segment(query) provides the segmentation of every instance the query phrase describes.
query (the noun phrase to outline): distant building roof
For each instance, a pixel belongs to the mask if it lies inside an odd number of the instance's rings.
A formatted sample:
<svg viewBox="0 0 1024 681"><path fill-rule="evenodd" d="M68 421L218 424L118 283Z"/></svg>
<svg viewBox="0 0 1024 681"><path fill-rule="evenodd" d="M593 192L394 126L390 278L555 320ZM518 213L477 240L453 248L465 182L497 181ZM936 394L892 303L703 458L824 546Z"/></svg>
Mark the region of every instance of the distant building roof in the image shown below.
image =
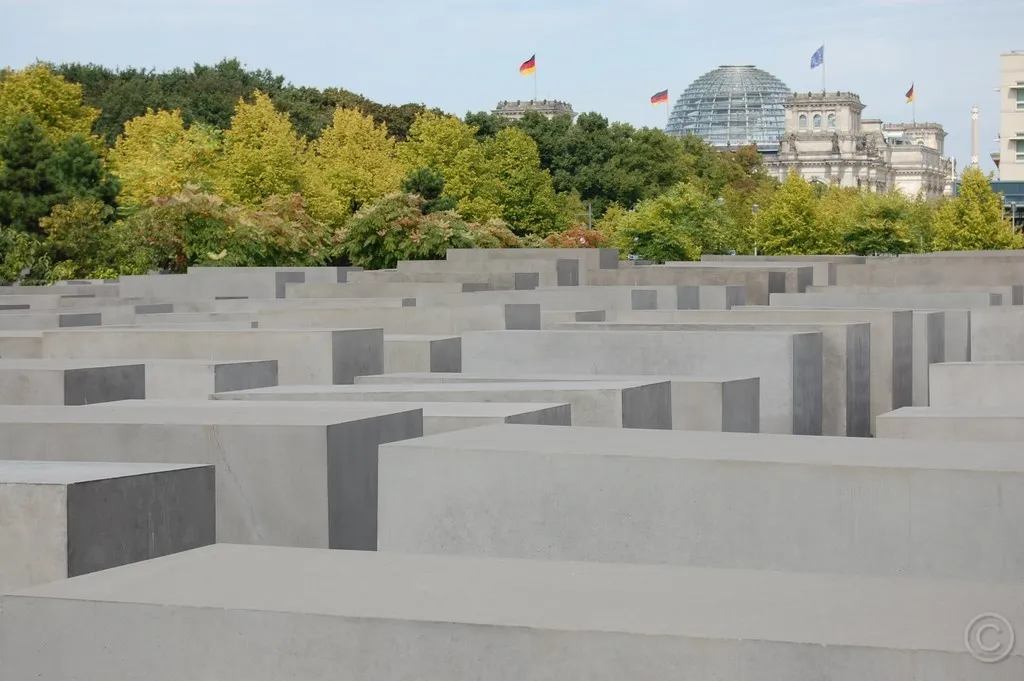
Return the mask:
<svg viewBox="0 0 1024 681"><path fill-rule="evenodd" d="M512 119L520 119L528 112L533 111L545 116L550 117L565 115L575 116L572 106L567 102L555 100L507 100L498 103L493 111L496 115Z"/></svg>

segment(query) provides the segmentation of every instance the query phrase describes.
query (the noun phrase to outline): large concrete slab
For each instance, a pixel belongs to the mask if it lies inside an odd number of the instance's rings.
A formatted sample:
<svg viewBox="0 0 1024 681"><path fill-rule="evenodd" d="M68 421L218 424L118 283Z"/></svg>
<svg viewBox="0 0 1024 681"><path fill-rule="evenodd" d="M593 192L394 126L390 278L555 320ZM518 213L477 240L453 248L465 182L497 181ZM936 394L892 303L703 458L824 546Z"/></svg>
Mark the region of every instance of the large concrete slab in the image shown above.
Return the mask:
<svg viewBox="0 0 1024 681"><path fill-rule="evenodd" d="M726 378L660 375L657 381L667 381L671 384L672 398L672 428L679 430L697 430L723 432L759 432L760 379L756 377L740 378ZM491 383L593 381L644 381L652 378L637 375L537 374L519 374L512 376L502 376L495 374L471 374L404 373L360 377L356 379L356 385L433 384L460 383Z"/></svg>
<svg viewBox="0 0 1024 681"><path fill-rule="evenodd" d="M193 360L145 360L146 382L145 398L150 399L206 399L213 393L267 387L278 385L278 365L276 360L241 360L237 361Z"/></svg>
<svg viewBox="0 0 1024 681"><path fill-rule="evenodd" d="M38 359L42 357L42 331L0 331L0 359Z"/></svg>
<svg viewBox="0 0 1024 681"><path fill-rule="evenodd" d="M58 405L75 406L101 402L144 398L146 394L146 369L144 364L125 360L120 362L96 360L38 359L0 359L0 405Z"/></svg>
<svg viewBox="0 0 1024 681"><path fill-rule="evenodd" d="M461 336L385 334L384 339L384 373L419 372L461 372Z"/></svg>
<svg viewBox="0 0 1024 681"><path fill-rule="evenodd" d="M446 553L560 560L683 564L724 568L967 579L1024 582L1024 545L1017 540L1024 500L1024 466L1018 446L1008 443L955 443L756 434L635 431L584 428L552 429L533 426L488 426L381 446L378 550L417 553Z"/></svg>
<svg viewBox="0 0 1024 681"><path fill-rule="evenodd" d="M1002 295L1002 305L1024 305L1024 285L1019 284L1011 285L971 286L963 285L959 286L935 284L933 285L906 285L894 287L862 285L844 286L813 286L807 289L808 293L848 293L890 294L923 293L993 293Z"/></svg>
<svg viewBox="0 0 1024 681"><path fill-rule="evenodd" d="M1000 307L981 310L973 310L971 314L971 361L1024 361L1024 308L1016 307Z"/></svg>
<svg viewBox="0 0 1024 681"><path fill-rule="evenodd" d="M908 310L826 309L788 309L759 306L738 306L727 312L711 311L641 312L616 313L614 321L649 323L681 322L772 323L858 323L867 322L871 324L871 373L870 380L872 421L881 414L903 406L911 406L913 397L913 312Z"/></svg>
<svg viewBox="0 0 1024 681"><path fill-rule="evenodd" d="M349 309L281 310L265 311L256 315L260 328L339 328L380 327L388 334L419 334L436 335L459 334L467 331L501 329L540 329L541 320L539 304L496 304L447 308L439 307L427 308L419 307L369 309Z"/></svg>
<svg viewBox="0 0 1024 681"><path fill-rule="evenodd" d="M105 329L89 331L45 332L43 338L43 355L52 358L168 359L243 360L278 360L278 380L283 384L350 383L359 375L383 373L383 332L380 328L207 330L192 327L181 329Z"/></svg>
<svg viewBox="0 0 1024 681"><path fill-rule="evenodd" d="M965 452L971 451L976 444L983 441L1003 441L1014 442L1018 448L1024 441L1024 405L1018 404L999 406L914 407L900 409L878 418L878 438L907 438L919 440L959 441Z"/></svg>
<svg viewBox="0 0 1024 681"><path fill-rule="evenodd" d="M63 328L100 326L103 322L102 313L98 312L32 312L24 314L16 314L12 312L6 312L0 315L0 330L9 331L20 331L47 330Z"/></svg>
<svg viewBox="0 0 1024 681"><path fill-rule="evenodd" d="M466 334L463 338L463 368L466 372L512 375L523 372L537 373L616 374L663 376L673 375L716 376L758 376L760 380L760 432L822 434L822 338L820 332L738 332L732 333L667 331L522 331L518 332L483 332Z"/></svg>
<svg viewBox="0 0 1024 681"><path fill-rule="evenodd" d="M556 329L576 330L667 331L773 331L784 330L821 332L823 345L822 430L825 435L861 437L869 436L871 428L870 407L870 323L848 324L844 323L795 325L789 324L689 323L640 324L613 322L609 323L575 323L552 327Z"/></svg>
<svg viewBox="0 0 1024 681"><path fill-rule="evenodd" d="M767 305L772 292L799 291L799 287L788 287L787 278L800 278L810 285L813 274L810 268L803 268L793 275L793 269L765 267L756 268L721 265L715 264L699 267L681 267L647 266L600 271L591 274L590 282L594 285L637 286L658 286L727 285L741 286L745 290L747 303L754 305Z"/></svg>
<svg viewBox="0 0 1024 681"><path fill-rule="evenodd" d="M633 381L512 383L369 385L339 386L284 386L212 395L217 400L323 401L454 402L569 403L572 408L572 424L625 428L672 429L671 385L666 381L650 379Z"/></svg>
<svg viewBox="0 0 1024 681"><path fill-rule="evenodd" d="M771 306L786 307L847 307L909 309L968 309L983 308L1003 305L1002 294L987 292L909 292L896 288L889 291L874 293L818 292L812 295L791 293L772 293L770 300Z"/></svg>
<svg viewBox="0 0 1024 681"><path fill-rule="evenodd" d="M1016 681L1024 672L1024 659L1017 653L999 664L985 664L970 656L963 631L979 614L995 608L1016 626L1024 623L1024 586L1009 584L546 561L529 561L219 545L34 588L4 597L0 619L0 652L14 681L103 681L144 678L151 681L233 677L259 681L299 678L309 681L507 681L573 679L596 681L810 680L857 681L868 678L896 681Z"/></svg>
<svg viewBox="0 0 1024 681"><path fill-rule="evenodd" d="M1024 362L951 362L930 365L930 407L997 407L1024 404Z"/></svg>
<svg viewBox="0 0 1024 681"><path fill-rule="evenodd" d="M214 467L164 464L84 463L0 461L0 594L204 546L215 542Z"/></svg>
<svg viewBox="0 0 1024 681"><path fill-rule="evenodd" d="M368 405L266 403L262 405L223 405L215 408L208 402L140 401L134 405L107 403L72 409L61 407L0 407L0 437L6 459L154 463L171 461L217 465L217 541L290 546L372 549L376 546L376 500L377 446L382 442L422 435L422 413L416 409L403 411Z"/></svg>

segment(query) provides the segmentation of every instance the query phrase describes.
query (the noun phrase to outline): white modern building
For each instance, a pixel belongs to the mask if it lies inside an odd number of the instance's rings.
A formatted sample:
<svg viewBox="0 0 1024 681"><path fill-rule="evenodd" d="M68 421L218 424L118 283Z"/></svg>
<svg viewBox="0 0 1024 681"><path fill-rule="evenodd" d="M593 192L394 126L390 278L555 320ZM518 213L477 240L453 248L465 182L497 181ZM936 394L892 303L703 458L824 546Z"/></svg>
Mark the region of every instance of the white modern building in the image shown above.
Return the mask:
<svg viewBox="0 0 1024 681"><path fill-rule="evenodd" d="M861 118L865 107L857 94L847 92L793 94L785 103L785 127L777 156L765 158L767 168L782 181L791 172L797 172L808 181L885 193L897 189L911 196L935 198L952 192L953 162L944 156L945 133L941 125L934 123L886 124L880 120Z"/></svg>
<svg viewBox="0 0 1024 681"><path fill-rule="evenodd" d="M999 110L1000 120L999 149L993 157L997 164L1000 182L1024 182L1024 51L1016 51L1001 55L1001 70L999 92L1000 106Z"/></svg>

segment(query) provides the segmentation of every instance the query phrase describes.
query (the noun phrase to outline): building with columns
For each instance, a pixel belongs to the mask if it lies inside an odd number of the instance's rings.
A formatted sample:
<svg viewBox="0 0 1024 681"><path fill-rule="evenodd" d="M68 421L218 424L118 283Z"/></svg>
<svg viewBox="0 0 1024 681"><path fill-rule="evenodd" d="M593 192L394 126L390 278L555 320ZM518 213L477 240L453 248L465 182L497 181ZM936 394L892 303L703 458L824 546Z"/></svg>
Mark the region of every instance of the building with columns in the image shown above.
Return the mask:
<svg viewBox="0 0 1024 681"><path fill-rule="evenodd" d="M880 120L863 118L864 105L858 95L849 92L795 93L785 101L785 127L777 155L765 157L766 168L782 181L790 172L796 172L809 181L876 192L887 192L898 189L912 196L920 194L928 199L952 192L953 162L944 157L944 142L946 135L941 125L933 123L885 124Z"/></svg>

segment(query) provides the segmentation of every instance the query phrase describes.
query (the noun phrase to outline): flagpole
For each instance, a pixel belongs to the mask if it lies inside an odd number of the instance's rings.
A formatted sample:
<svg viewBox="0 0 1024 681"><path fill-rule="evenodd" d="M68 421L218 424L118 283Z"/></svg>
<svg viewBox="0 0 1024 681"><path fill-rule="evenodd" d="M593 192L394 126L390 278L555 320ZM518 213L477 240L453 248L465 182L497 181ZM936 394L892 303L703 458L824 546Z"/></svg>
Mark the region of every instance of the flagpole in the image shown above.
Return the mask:
<svg viewBox="0 0 1024 681"><path fill-rule="evenodd" d="M822 72L823 94L827 93L826 80L826 69L827 69L825 56L824 51L825 43L823 40L822 45Z"/></svg>
<svg viewBox="0 0 1024 681"><path fill-rule="evenodd" d="M534 102L538 101L538 77L536 68L536 64L534 70L533 76L534 74L534 86L535 84Z"/></svg>
<svg viewBox="0 0 1024 681"><path fill-rule="evenodd" d="M912 103L912 123L916 128L916 78L912 86L913 90L914 88Z"/></svg>

